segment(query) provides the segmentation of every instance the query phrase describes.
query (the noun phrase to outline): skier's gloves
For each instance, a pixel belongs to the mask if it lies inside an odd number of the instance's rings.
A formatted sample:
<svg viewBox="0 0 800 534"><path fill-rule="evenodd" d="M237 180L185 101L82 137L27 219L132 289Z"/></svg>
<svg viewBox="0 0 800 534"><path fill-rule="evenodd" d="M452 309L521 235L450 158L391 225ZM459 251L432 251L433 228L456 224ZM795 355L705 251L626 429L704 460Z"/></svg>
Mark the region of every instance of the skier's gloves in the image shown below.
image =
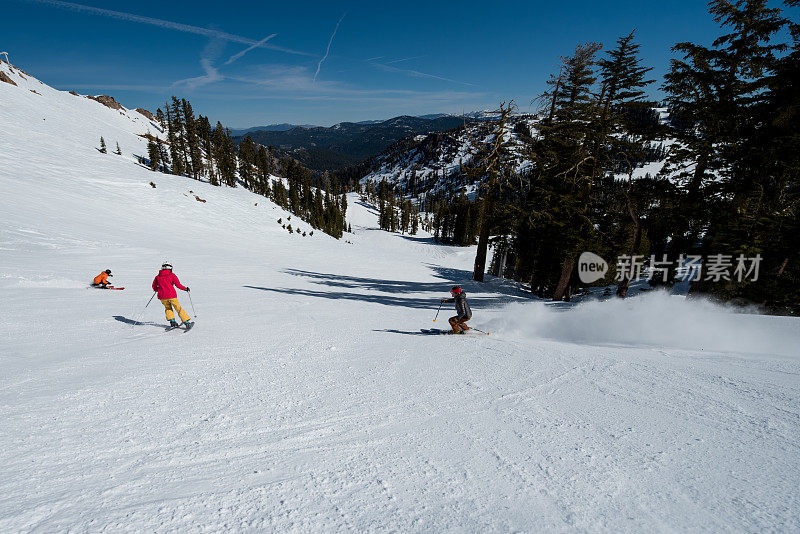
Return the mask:
<svg viewBox="0 0 800 534"><path fill-rule="evenodd" d="M188 287L186 287L185 291L188 292L190 291L190 288Z"/></svg>

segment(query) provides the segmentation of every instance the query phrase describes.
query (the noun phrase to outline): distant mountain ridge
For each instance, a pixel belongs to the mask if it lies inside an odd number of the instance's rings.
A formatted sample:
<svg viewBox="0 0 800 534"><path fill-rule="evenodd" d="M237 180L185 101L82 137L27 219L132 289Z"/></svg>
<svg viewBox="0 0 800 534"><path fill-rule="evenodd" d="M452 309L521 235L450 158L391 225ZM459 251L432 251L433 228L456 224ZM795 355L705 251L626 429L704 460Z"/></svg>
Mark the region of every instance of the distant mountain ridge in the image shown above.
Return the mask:
<svg viewBox="0 0 800 534"><path fill-rule="evenodd" d="M274 124L262 126L258 126L242 129L230 129L231 135L238 136L243 136L250 132L259 131L287 131L297 127L306 128L313 128L318 126L307 124L301 125L286 123L281 123L279 124Z"/></svg>
<svg viewBox="0 0 800 534"><path fill-rule="evenodd" d="M279 153L284 153L296 159L309 168L317 171L336 170L355 164L380 153L391 145L404 138L451 130L478 119L473 117L446 115L437 116L433 115L428 117L400 116L383 121L343 122L330 127L313 126L315 127L296 126L287 130L251 130L235 136L235 142L239 142L247 135L261 145L275 147Z"/></svg>

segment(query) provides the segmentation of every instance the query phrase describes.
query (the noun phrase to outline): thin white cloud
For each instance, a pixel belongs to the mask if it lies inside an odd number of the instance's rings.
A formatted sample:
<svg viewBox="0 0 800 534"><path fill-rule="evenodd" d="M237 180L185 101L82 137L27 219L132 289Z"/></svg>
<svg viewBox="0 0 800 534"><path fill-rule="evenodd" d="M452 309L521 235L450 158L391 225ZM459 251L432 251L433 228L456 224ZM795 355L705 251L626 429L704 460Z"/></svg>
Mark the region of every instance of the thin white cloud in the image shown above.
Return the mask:
<svg viewBox="0 0 800 534"><path fill-rule="evenodd" d="M475 86L475 84L456 80L441 76L427 73L411 69L405 69L391 66L388 64L368 60L367 63L385 71L403 73L413 77L434 79L469 86Z"/></svg>
<svg viewBox="0 0 800 534"><path fill-rule="evenodd" d="M319 62L315 73L313 77L313 81L316 82L317 75L319 74L321 66L328 57L333 40L338 30L338 29L346 14L345 12L341 17L337 23L335 28L330 38L324 55Z"/></svg>
<svg viewBox="0 0 800 534"><path fill-rule="evenodd" d="M247 53L252 50L256 48L260 47L278 34L274 33L254 44L242 51L230 57L225 63L225 65L228 65L239 59Z"/></svg>
<svg viewBox="0 0 800 534"><path fill-rule="evenodd" d="M205 72L205 75L198 77L186 79L175 83L174 85L184 85L192 90L205 85L216 82L221 81L226 78L211 64L210 58L202 58L200 63Z"/></svg>
<svg viewBox="0 0 800 534"><path fill-rule="evenodd" d="M205 73L203 76L189 78L177 81L172 84L173 87L186 86L190 91L206 85L224 80L226 78L213 66L213 62L219 55L223 46L221 39L214 39L207 44L202 53L200 63Z"/></svg>
<svg viewBox="0 0 800 534"><path fill-rule="evenodd" d="M59 0L21 0L25 2L41 4L72 10L79 12L89 13L132 22L137 22L174 30L248 45L252 45L296 55L312 56L313 54L278 46L264 42L259 44L259 41L242 36L212 29L195 26L123 12L100 8Z"/></svg>
<svg viewBox="0 0 800 534"><path fill-rule="evenodd" d="M163 85L133 84L115 84L97 83L93 84L81 83L67 83L65 84L60 84L55 88L62 88L62 90L74 89L76 90L85 89L103 91L136 91L160 93L168 91L171 87Z"/></svg>
<svg viewBox="0 0 800 534"><path fill-rule="evenodd" d="M440 102L484 99L486 95L482 93L451 91L437 91L431 92L402 89L370 89L356 88L334 81L322 81L314 82L311 72L305 67L293 65L260 65L248 76L226 76L227 80L257 87L256 93L251 94L246 90L241 90L237 95L229 95L230 98L239 100L266 99L345 101L369 100L379 102L405 102L417 99Z"/></svg>

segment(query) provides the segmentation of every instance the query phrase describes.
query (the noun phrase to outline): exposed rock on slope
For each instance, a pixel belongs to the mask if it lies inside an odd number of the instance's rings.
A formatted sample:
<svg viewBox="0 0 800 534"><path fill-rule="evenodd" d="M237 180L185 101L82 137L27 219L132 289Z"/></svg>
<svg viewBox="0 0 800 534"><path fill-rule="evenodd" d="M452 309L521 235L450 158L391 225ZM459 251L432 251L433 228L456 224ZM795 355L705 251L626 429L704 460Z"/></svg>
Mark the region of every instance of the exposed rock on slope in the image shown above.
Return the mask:
<svg viewBox="0 0 800 534"><path fill-rule="evenodd" d="M7 76L4 72L0 71L0 81L11 84L12 85L17 85L12 79Z"/></svg>
<svg viewBox="0 0 800 534"><path fill-rule="evenodd" d="M87 95L87 97L100 103L112 109L118 110L123 109L123 106L116 101L113 97L106 95L99 95L97 96Z"/></svg>
<svg viewBox="0 0 800 534"><path fill-rule="evenodd" d="M136 111L143 115L152 121L156 121L156 116L155 118L154 114L147 110L142 108L136 108L135 111Z"/></svg>

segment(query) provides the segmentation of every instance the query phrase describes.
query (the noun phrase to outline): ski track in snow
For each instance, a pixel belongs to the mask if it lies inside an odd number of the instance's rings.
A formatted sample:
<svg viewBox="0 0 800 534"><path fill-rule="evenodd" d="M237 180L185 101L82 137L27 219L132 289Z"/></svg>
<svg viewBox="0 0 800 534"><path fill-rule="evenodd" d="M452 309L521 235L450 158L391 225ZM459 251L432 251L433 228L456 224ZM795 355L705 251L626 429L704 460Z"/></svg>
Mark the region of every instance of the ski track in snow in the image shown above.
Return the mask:
<svg viewBox="0 0 800 534"><path fill-rule="evenodd" d="M737 315L735 323L701 308L695 317L723 336L732 323L739 332L757 332L765 322L774 327L762 350L735 351L709 337L663 340L656 320L639 321L642 343L611 333L602 305L551 311L498 279L484 286L468 281L475 250L436 246L425 233L413 238L377 231L375 213L349 196L348 218L356 233L338 241L316 232L312 238L290 235L275 222L289 214L251 193L154 173L134 164L131 155L144 151L144 121L11 73L21 86L0 83L0 291L3 303L0 330L0 532L109 531L506 531L551 532L796 531L800 529L800 367L797 354L784 348L800 344L797 319ZM191 287L198 321L192 332L164 332L163 307L155 300L133 325L151 294L150 283L163 259L171 261L182 282ZM492 330L492 336L421 336L418 329L447 325L448 307L431 323L439 300L455 282L464 285L475 313L474 326ZM124 292L85 289L93 276L110 267ZM112 150L118 140L125 155L99 154L94 148L102 134ZM604 326L575 337L578 319ZM187 294L179 293L180 304L193 313Z"/></svg>

